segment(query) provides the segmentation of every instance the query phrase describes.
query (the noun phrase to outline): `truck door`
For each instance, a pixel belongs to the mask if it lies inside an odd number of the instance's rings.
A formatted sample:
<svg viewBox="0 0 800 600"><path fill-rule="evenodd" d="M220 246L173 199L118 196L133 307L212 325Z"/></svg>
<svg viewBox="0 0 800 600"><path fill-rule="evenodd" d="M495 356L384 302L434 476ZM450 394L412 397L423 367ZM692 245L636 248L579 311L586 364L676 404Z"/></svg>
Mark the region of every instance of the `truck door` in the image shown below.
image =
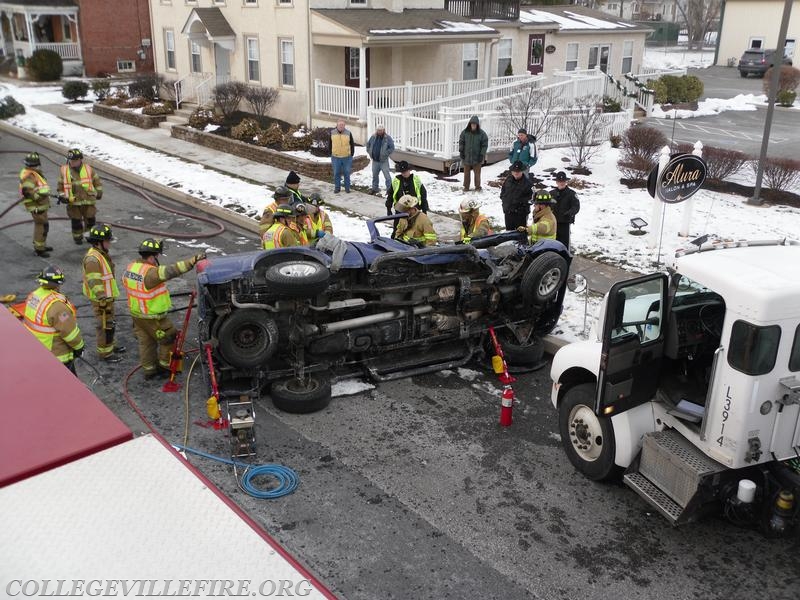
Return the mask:
<svg viewBox="0 0 800 600"><path fill-rule="evenodd" d="M595 410L598 415L608 416L619 413L652 399L658 387L664 344L666 305L668 289L667 277L663 274L652 274L615 284L609 292L602 331L602 349Z"/></svg>

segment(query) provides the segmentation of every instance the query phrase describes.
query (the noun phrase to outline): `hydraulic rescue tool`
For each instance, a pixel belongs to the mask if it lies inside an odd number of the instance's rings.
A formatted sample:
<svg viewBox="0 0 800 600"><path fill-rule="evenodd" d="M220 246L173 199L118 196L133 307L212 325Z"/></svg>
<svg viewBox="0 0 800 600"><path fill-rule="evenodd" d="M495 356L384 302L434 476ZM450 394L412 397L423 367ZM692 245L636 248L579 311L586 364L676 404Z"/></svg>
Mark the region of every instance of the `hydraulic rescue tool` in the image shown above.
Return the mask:
<svg viewBox="0 0 800 600"><path fill-rule="evenodd" d="M175 381L176 374L183 371L183 360L184 356L183 349L193 306L197 295L196 291L192 291L190 297L182 328L176 337L170 355L170 361L169 365L170 375L169 380L165 382L162 388L162 392L176 392L181 389L181 384Z"/></svg>

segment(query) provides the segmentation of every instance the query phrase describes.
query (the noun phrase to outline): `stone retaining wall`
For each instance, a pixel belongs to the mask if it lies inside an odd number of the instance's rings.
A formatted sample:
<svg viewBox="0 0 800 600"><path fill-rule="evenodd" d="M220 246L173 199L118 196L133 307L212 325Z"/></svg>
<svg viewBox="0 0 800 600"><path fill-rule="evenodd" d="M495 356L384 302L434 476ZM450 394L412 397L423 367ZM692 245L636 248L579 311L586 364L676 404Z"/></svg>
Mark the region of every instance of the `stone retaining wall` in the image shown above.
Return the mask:
<svg viewBox="0 0 800 600"><path fill-rule="evenodd" d="M302 175L327 182L332 180L332 167L329 161L321 162L313 161L286 154L269 148L257 146L211 133L207 133L187 126L176 125L171 128L172 137L211 148L257 162L270 165L288 171L293 170ZM353 161L353 171L361 170L369 164L369 158L365 156L356 156Z"/></svg>
<svg viewBox="0 0 800 600"><path fill-rule="evenodd" d="M156 128L160 122L166 121L166 115L158 115L156 116L146 115L96 103L93 105L92 112L100 116L116 120L131 125L142 128Z"/></svg>

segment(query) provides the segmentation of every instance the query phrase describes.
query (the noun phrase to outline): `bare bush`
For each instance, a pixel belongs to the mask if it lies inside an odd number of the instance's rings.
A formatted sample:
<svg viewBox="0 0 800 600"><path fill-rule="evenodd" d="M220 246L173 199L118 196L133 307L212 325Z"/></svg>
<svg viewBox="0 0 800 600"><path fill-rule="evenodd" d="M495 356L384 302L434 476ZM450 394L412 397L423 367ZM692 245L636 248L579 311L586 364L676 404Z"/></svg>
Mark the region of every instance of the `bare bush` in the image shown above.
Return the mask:
<svg viewBox="0 0 800 600"><path fill-rule="evenodd" d="M272 108L277 101L279 94L278 90L271 87L249 86L245 94L245 98L256 115L262 118L267 115L268 111Z"/></svg>
<svg viewBox="0 0 800 600"><path fill-rule="evenodd" d="M776 191L787 191L798 183L800 183L800 160L781 158L770 158L768 157L765 162L763 172L764 181L769 188ZM758 160L754 160L750 163L754 173L757 173L758 167Z"/></svg>
<svg viewBox="0 0 800 600"><path fill-rule="evenodd" d="M502 100L498 108L505 133L512 137L516 135L517 131L521 128L525 128L531 138L541 139L546 135L551 123L552 112L562 104L559 98L552 90L543 90L532 84L522 91Z"/></svg>
<svg viewBox="0 0 800 600"><path fill-rule="evenodd" d="M256 136L262 131L258 122L253 119L243 119L239 124L231 128L231 137L238 140L252 143L256 140Z"/></svg>
<svg viewBox="0 0 800 600"><path fill-rule="evenodd" d="M705 147L703 150L703 157L707 165L707 177L712 181L720 182L741 170L750 160L749 156L741 152L712 147Z"/></svg>
<svg viewBox="0 0 800 600"><path fill-rule="evenodd" d="M624 178L634 180L644 180L658 163L658 155L660 151L668 142L663 133L657 129L650 127L635 125L626 130L622 137L622 144L623 152L618 164Z"/></svg>
<svg viewBox="0 0 800 600"><path fill-rule="evenodd" d="M575 100L576 106L570 109L565 118L566 132L572 159L578 168L584 168L587 162L598 153L601 148L604 121L602 109L602 98L595 96L587 96Z"/></svg>
<svg viewBox="0 0 800 600"><path fill-rule="evenodd" d="M270 127L265 130L262 130L256 137L256 142L258 145L270 147L274 149L283 149L284 134L278 123L273 123Z"/></svg>
<svg viewBox="0 0 800 600"><path fill-rule="evenodd" d="M779 76L778 91L795 91L800 83L800 69L789 65L781 65ZM768 96L772 77L772 68L769 68L764 75L763 84L764 93Z"/></svg>
<svg viewBox="0 0 800 600"><path fill-rule="evenodd" d="M222 114L226 120L230 119L234 112L236 112L249 87L243 82L232 81L214 87L213 92L214 105Z"/></svg>

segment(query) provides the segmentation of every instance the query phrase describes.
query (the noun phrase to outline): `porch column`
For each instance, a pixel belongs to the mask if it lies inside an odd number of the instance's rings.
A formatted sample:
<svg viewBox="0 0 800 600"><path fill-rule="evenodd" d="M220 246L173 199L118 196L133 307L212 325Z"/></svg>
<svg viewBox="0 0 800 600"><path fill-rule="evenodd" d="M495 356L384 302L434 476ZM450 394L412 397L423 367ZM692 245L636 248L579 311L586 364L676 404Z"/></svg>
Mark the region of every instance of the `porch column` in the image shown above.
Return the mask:
<svg viewBox="0 0 800 600"><path fill-rule="evenodd" d="M85 65L83 65L81 39L79 28L79 23L76 15L67 15L68 21L75 24L76 39L78 55L78 58L81 62L83 66L84 72L85 76Z"/></svg>
<svg viewBox="0 0 800 600"><path fill-rule="evenodd" d="M359 49L359 121L363 122L366 121L367 93L366 79L367 75L366 48L362 45Z"/></svg>
<svg viewBox="0 0 800 600"><path fill-rule="evenodd" d="M31 16L28 12L24 12L29 41L29 57L34 52L35 48L34 36L31 18Z"/></svg>

